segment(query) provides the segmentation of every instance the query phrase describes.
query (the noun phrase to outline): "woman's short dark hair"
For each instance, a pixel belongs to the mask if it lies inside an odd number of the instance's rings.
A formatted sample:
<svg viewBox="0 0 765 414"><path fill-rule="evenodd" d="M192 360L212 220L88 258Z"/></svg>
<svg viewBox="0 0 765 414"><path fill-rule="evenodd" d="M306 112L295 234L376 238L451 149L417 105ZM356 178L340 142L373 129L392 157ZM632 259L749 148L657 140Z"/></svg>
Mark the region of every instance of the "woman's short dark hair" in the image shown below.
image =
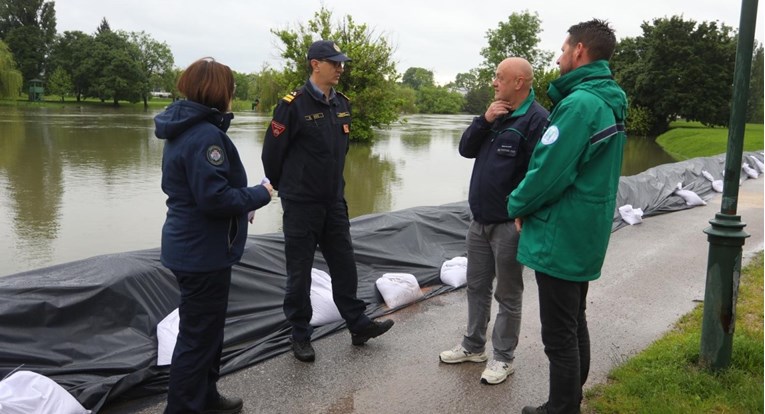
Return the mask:
<svg viewBox="0 0 765 414"><path fill-rule="evenodd" d="M177 83L178 91L189 100L217 109L222 112L227 112L234 94L235 84L232 70L227 66L220 63L210 57L206 57L196 61L183 71Z"/></svg>

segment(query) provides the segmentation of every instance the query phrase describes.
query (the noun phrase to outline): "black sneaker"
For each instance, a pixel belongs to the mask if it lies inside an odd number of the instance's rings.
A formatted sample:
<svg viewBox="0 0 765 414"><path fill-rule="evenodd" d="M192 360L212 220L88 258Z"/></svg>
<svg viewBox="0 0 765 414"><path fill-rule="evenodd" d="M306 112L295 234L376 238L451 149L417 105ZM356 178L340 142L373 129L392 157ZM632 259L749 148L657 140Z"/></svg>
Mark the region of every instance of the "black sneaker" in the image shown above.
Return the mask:
<svg viewBox="0 0 765 414"><path fill-rule="evenodd" d="M242 399L234 397L227 397L220 395L218 399L214 404L210 404L204 409L203 414L235 414L240 413L243 407L243 403Z"/></svg>
<svg viewBox="0 0 765 414"><path fill-rule="evenodd" d="M395 323L391 320L386 320L378 322L372 322L364 328L358 332L351 334L352 338L352 344L356 346L364 345L369 339L377 337L388 331Z"/></svg>
<svg viewBox="0 0 765 414"><path fill-rule="evenodd" d="M527 406L523 407L521 414L546 414L548 413L547 408L547 403L545 403L540 406L536 407L532 406Z"/></svg>
<svg viewBox="0 0 765 414"><path fill-rule="evenodd" d="M292 344L292 348L294 356L299 360L305 362L313 362L315 359L315 352L311 344L310 340L300 341L296 341L293 339L291 339Z"/></svg>

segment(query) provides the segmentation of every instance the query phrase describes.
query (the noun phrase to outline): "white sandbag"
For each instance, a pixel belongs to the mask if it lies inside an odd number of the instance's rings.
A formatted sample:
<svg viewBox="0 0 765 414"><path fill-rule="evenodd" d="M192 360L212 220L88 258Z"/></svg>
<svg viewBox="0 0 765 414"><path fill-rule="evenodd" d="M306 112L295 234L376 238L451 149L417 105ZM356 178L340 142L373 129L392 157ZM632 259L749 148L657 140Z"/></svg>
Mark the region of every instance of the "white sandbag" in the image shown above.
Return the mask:
<svg viewBox="0 0 765 414"><path fill-rule="evenodd" d="M742 165L742 168L746 175L750 178L754 179L758 178L759 174L758 172L751 167L748 163L744 162Z"/></svg>
<svg viewBox="0 0 765 414"><path fill-rule="evenodd" d="M424 296L414 275L405 273L386 273L375 282L377 288L380 292L386 304L390 308L395 308L415 301Z"/></svg>
<svg viewBox="0 0 765 414"><path fill-rule="evenodd" d="M765 166L762 161L761 161L757 158L753 156L749 157L749 159L754 163L754 167L761 173L765 172Z"/></svg>
<svg viewBox="0 0 765 414"><path fill-rule="evenodd" d="M678 183L677 188L673 193L679 196L685 200L686 205L691 206L706 205L707 203L702 199L694 192L690 190L686 190L682 189L682 183Z"/></svg>
<svg viewBox="0 0 765 414"><path fill-rule="evenodd" d="M177 307L161 321L157 325L157 337L158 341L157 360L157 366L171 365L172 356L177 339L177 337L179 330L179 311Z"/></svg>
<svg viewBox="0 0 765 414"><path fill-rule="evenodd" d="M626 204L626 205L619 207L618 210L622 219L623 220L630 225L638 224L642 222L643 212L641 208L633 208L631 204Z"/></svg>
<svg viewBox="0 0 765 414"><path fill-rule="evenodd" d="M440 272L440 278L442 283L455 287L460 287L466 284L467 257L456 257L443 262Z"/></svg>
<svg viewBox="0 0 765 414"><path fill-rule="evenodd" d="M708 171L704 170L702 170L701 174L709 181L710 181L712 185L712 189L716 192L721 193L723 190L723 180L715 180L713 176Z"/></svg>
<svg viewBox="0 0 765 414"><path fill-rule="evenodd" d="M313 268L311 272L311 285L310 296L312 308L312 317L310 321L310 325L315 326L321 326L330 323L343 320L332 296L332 286L331 279L329 274L321 270Z"/></svg>
<svg viewBox="0 0 765 414"><path fill-rule="evenodd" d="M86 409L67 391L54 381L42 375L28 371L18 371L0 381L0 413L5 414L88 414L92 412Z"/></svg>

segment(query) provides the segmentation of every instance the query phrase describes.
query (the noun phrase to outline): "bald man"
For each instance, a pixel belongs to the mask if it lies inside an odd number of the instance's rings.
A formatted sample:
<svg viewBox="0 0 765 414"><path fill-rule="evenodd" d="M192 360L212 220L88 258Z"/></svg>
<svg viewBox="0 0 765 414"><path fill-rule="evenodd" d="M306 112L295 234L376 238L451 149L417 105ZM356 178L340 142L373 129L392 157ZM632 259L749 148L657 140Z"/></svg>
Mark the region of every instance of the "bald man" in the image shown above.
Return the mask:
<svg viewBox="0 0 765 414"><path fill-rule="evenodd" d="M549 112L535 101L532 66L524 58L512 57L504 60L498 65L493 82L494 100L483 115L475 117L460 139L459 152L463 157L475 159L470 183L469 203L473 218L466 237L467 253L467 290L468 312L467 331L461 342L453 349L441 352L440 362L451 364L466 362L486 362L489 358L485 349L487 327L490 320L493 284L495 276L497 280L494 296L499 304L492 335L493 355L482 374L480 381L485 384L499 384L514 372L512 365L520 331L523 284L522 274L523 266L516 259L519 234L514 225L514 218L507 215L506 198L524 178L533 150L543 132Z"/></svg>

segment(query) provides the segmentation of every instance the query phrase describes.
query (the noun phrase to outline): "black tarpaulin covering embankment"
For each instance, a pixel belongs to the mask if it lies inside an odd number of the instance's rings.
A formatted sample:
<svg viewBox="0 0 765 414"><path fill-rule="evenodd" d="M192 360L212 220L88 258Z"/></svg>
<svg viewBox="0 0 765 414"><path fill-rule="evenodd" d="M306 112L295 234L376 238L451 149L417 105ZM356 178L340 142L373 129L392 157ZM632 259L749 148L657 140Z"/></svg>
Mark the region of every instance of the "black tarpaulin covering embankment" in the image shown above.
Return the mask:
<svg viewBox="0 0 765 414"><path fill-rule="evenodd" d="M168 380L168 368L156 366L157 350L156 324L178 306L178 289L173 274L159 263L159 248L119 254L110 254L0 278L0 377L23 364L23 368L49 377L65 388L87 408L97 411L104 405L119 398L132 398L164 391ZM454 289L440 284L440 267L444 261L465 254L464 238L470 218L466 202L436 207L420 207L390 213L365 216L353 220L351 229L359 274L358 296L368 303L367 313L375 317L388 311L375 288L374 281L387 272L413 273L422 287L430 287L425 297ZM221 372L227 374L288 350L289 328L282 311L285 281L282 233L249 237L242 261L233 270ZM313 337L318 338L344 327L342 321L317 328ZM323 258L317 253L315 267L327 271Z"/></svg>
<svg viewBox="0 0 765 414"><path fill-rule="evenodd" d="M100 256L0 278L0 376L20 366L53 379L76 397L82 405L97 412L104 405L121 398L132 398L165 391L169 369L156 366L157 350L156 325L178 305L178 289L173 275L159 263L159 249L140 251ZM440 283L439 272L443 261L465 254L464 240L470 217L466 201L437 207L419 207L388 213L365 216L352 220L351 230L359 273L358 296L368 303L367 313L374 317L388 312L374 285L375 280L387 272L412 273L427 291L425 298L454 289ZM221 373L230 373L288 350L289 327L282 312L285 278L282 234L250 236L241 264L234 266ZM646 216L687 208L682 199L671 194L678 182L706 199L711 196L711 183L700 175L705 169L718 179L722 176L724 156L717 156L664 165L634 176L621 178L617 206L628 204L642 208ZM343 322L317 327L314 339L343 328ZM315 268L328 270L322 256L317 252ZM613 230L624 224L615 211ZM762 153L746 153L743 161L753 157L762 160Z"/></svg>

